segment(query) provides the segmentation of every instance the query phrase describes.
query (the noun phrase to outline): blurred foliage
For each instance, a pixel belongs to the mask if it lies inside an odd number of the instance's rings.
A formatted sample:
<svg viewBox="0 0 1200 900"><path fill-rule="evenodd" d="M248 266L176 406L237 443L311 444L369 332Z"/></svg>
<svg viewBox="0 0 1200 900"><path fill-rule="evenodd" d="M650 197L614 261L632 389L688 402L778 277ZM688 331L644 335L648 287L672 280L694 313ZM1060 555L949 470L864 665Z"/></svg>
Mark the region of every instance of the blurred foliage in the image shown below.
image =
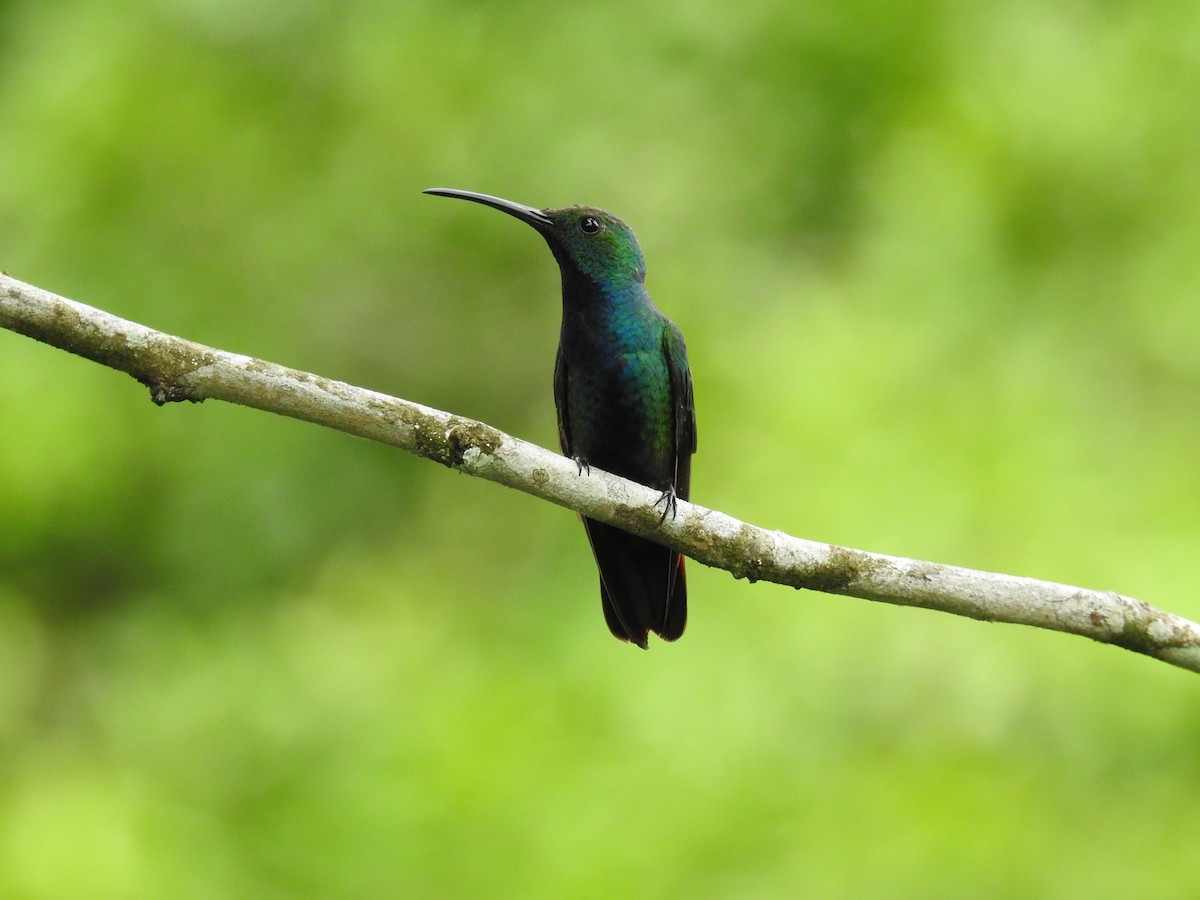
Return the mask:
<svg viewBox="0 0 1200 900"><path fill-rule="evenodd" d="M1149 2L962 4L887 2L448 3L12 0L0 4L0 265L21 279L162 329L456 411L553 447L550 381L558 315L557 271L538 238L503 216L419 195L431 184L483 190L537 205L598 204L632 221L644 244L654 296L688 336L701 423L695 499L760 524L843 544L1122 591L1197 619L1200 599L1200 251L1200 6ZM564 511L345 436L217 403L156 409L130 379L8 333L0 333L0 895L7 897L984 897L1182 897L1200 881L1200 701L1194 674L1073 638L744 583L692 565L693 624L680 644L640 653L607 637L583 531Z"/></svg>

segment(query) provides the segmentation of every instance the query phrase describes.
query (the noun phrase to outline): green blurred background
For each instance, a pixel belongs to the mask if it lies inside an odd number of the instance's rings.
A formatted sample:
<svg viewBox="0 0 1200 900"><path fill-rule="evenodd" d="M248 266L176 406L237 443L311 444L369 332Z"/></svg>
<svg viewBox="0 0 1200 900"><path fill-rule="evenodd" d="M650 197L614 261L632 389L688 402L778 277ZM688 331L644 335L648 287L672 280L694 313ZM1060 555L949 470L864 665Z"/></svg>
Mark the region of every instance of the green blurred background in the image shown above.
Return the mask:
<svg viewBox="0 0 1200 900"><path fill-rule="evenodd" d="M419 195L432 184L487 191L539 206L585 202L615 210L639 232L655 298L688 336L700 421L694 499L761 525L850 546L1121 591L1200 619L1200 5L1152 3L710 2L510 2L0 1L0 266L20 279L167 331L472 416L549 447L556 443L550 384L559 313L557 270L537 235L495 212ZM1200 890L1200 682L1194 674L1076 638L744 582L692 564L692 622L683 641L641 653L607 636L583 530L566 511L335 432L219 403L156 408L130 378L0 331L0 896L16 898L265 897L1182 897Z"/></svg>

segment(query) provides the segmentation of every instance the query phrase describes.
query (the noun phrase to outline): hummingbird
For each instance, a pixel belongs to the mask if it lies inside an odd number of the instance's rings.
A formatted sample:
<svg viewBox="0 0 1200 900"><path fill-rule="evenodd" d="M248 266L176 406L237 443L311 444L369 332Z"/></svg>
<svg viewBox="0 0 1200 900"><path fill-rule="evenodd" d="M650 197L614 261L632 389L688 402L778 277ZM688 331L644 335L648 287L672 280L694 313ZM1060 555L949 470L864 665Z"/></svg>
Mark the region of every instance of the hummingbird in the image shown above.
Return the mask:
<svg viewBox="0 0 1200 900"><path fill-rule="evenodd" d="M564 455L574 459L581 475L593 466L661 491L662 515L674 514L676 499L689 499L691 458L696 449L696 428L692 381L684 339L676 326L655 306L646 288L644 257L633 231L618 217L601 209L579 205L540 209L482 193L433 187L423 193L472 201L502 211L531 226L545 239L560 268L562 287L562 320L553 381L559 440ZM583 516L583 522L599 572L601 601L606 623L613 635L646 649L650 630L669 642L681 637L686 623L686 583L683 556L669 548Z"/></svg>

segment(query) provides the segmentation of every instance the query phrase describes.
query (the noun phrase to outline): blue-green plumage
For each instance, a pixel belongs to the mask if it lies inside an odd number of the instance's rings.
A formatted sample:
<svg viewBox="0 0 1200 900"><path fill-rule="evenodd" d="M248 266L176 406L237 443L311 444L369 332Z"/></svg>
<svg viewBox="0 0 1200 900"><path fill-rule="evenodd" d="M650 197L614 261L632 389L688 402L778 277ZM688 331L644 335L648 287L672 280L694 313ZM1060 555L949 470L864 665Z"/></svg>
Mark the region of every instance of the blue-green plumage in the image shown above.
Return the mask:
<svg viewBox="0 0 1200 900"><path fill-rule="evenodd" d="M645 264L634 234L621 220L602 210L579 206L542 210L483 194L447 189L428 189L427 193L470 200L499 209L531 225L544 237L559 264L562 277L563 315L554 379L554 392L562 451L578 461L582 469L592 465L661 490L668 508L676 496L687 500L690 490L690 458L697 444L691 379L684 341L678 329L655 307L644 285ZM660 545L584 517L583 521L599 568L604 614L613 635L645 647L649 630L670 641L682 635L686 619L686 587L683 556Z"/></svg>

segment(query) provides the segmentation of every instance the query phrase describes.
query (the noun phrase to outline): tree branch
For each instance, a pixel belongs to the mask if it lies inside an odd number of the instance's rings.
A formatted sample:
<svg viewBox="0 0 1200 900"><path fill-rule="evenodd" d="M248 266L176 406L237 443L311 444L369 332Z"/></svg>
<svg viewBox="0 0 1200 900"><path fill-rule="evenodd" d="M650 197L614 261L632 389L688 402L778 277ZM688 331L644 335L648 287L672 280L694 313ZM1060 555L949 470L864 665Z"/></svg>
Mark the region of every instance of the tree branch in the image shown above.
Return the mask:
<svg viewBox="0 0 1200 900"><path fill-rule="evenodd" d="M0 274L0 326L129 374L148 387L154 403L217 399L289 416L395 446L457 470L511 487L675 548L698 561L744 578L940 611L981 620L1027 625L1085 636L1200 672L1200 625L1120 594L883 555L810 541L753 526L716 511L680 500L677 515L661 523L654 504L660 492L595 469L581 477L573 461L473 420L286 367L190 342L105 313Z"/></svg>

